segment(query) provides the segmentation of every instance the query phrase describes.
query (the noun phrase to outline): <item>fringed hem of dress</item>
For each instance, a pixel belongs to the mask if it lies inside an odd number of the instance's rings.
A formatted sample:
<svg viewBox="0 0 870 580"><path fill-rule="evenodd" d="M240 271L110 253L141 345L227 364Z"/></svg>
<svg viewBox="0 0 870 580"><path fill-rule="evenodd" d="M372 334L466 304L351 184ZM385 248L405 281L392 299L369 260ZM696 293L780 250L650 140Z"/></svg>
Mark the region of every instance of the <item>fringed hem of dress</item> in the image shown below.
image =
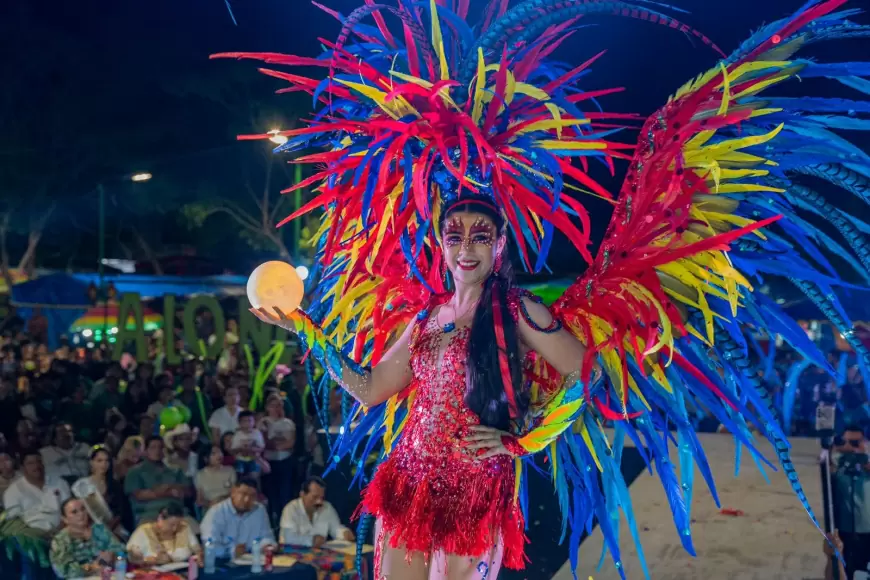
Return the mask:
<svg viewBox="0 0 870 580"><path fill-rule="evenodd" d="M524 520L520 507L514 499L514 479L512 462L500 457L480 464L480 468L463 469L457 465L451 465L445 471L433 470L424 476L403 469L393 457L382 465L365 491L360 509L381 519L383 531L390 535L390 547L423 553L428 558L438 551L459 556L477 557L490 552L501 537L504 548L503 566L510 569L523 569L527 560L524 550L527 539L524 532Z"/></svg>

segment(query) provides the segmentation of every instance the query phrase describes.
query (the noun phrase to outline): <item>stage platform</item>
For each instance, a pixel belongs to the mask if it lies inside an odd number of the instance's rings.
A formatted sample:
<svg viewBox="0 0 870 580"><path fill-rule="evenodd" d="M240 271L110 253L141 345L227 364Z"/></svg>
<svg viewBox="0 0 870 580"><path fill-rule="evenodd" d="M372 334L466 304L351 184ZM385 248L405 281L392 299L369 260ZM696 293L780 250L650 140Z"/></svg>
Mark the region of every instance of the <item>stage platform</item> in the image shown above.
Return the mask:
<svg viewBox="0 0 870 580"><path fill-rule="evenodd" d="M722 508L742 511L744 515L732 516L721 514L697 469L691 510L693 538L698 558L690 557L683 549L672 521L670 510L657 476L642 472L630 486L633 503L647 563L653 580L786 580L819 579L824 578L823 538L810 521L794 494L782 470L768 473L771 483L766 482L749 455L744 450L739 476L735 478L735 449L733 438L726 434L699 434L713 472ZM820 448L818 440L795 438L792 442L792 457L802 484L818 519L822 521L822 497L818 460ZM597 528L581 545L577 579L611 580L619 577L608 554L601 571L596 571L604 541ZM631 580L644 578L625 520L621 524L621 545L626 577ZM565 563L552 580L571 580L570 563ZM773 451L767 443L761 443L760 449L771 462L776 463Z"/></svg>

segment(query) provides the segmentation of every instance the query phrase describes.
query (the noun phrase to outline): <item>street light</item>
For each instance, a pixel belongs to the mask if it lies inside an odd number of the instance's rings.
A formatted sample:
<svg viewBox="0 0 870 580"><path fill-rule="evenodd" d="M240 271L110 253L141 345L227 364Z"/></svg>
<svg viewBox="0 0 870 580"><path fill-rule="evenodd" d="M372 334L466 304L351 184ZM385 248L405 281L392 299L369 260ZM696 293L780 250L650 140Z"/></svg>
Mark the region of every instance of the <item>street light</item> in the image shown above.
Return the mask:
<svg viewBox="0 0 870 580"><path fill-rule="evenodd" d="M99 195L99 250L98 271L100 295L104 301L104 318L101 336L101 341L106 339L106 332L108 308L108 300L106 300L106 292L104 276L105 248L105 189L103 183L99 183L97 187ZM154 176L149 172L138 172L119 179L128 179L132 182L137 183L147 182Z"/></svg>

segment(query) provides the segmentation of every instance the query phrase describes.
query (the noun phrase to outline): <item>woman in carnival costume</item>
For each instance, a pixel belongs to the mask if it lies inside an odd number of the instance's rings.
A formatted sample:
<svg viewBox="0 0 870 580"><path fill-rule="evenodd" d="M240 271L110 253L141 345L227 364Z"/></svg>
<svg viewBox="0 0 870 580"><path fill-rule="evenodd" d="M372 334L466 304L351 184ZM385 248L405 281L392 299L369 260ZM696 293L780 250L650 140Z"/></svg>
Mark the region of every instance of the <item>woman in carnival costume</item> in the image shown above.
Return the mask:
<svg viewBox="0 0 870 580"><path fill-rule="evenodd" d="M478 27L467 25L470 0L367 2L347 16L326 9L342 23L341 34L319 59L268 53L225 53L218 57L261 59L269 64L324 68L323 81L269 68L262 71L312 95L320 109L304 128L284 132L288 140L278 151L306 151L294 162L316 164L317 173L294 187L316 186L320 194L292 217L323 208L313 292L307 312L254 311L261 320L293 330L327 373L315 399L328 397L327 379L337 381L358 403L347 414L348 428L332 449L333 463L349 455L365 483L365 461L376 448L381 458L363 496L360 543L376 517L377 578L496 578L500 566L522 568L527 471L535 453L546 453L575 567L580 535L597 520L617 569L624 576L618 541L620 510L639 543L629 491L619 469L625 438L631 439L663 483L682 545L693 554L689 513L695 465L716 499L709 466L686 412L687 399L710 410L757 459L765 464L749 425L767 437L804 508L818 525L795 474L784 432L749 358L748 331L780 335L812 362L832 371L802 330L770 299L752 286L771 274L785 276L810 297L853 345L863 366L870 361L834 291L842 282L820 247L836 253L865 278L870 277L869 227L812 189L819 177L868 202L870 158L834 131L868 128L869 102L864 100L777 97L778 86L799 78L827 77L870 95L870 62L819 63L796 56L800 49L819 41L870 35L841 0L811 0L791 16L765 26L728 57L699 32L669 17L657 3L584 0L489 1ZM715 67L686 84L642 125L635 145L615 140L638 120L634 115L603 113L594 102L612 89L581 90L576 83L598 57L573 67L549 58L566 36L592 15L637 18L692 34L723 57ZM541 271L557 229L565 235L589 267L549 309L512 286L509 245L527 271ZM611 201L613 216L597 256L591 256L585 195ZM628 165L624 186L616 197L593 181L593 165L611 172L621 161ZM837 240L804 219L813 213L829 221L841 234Z"/></svg>

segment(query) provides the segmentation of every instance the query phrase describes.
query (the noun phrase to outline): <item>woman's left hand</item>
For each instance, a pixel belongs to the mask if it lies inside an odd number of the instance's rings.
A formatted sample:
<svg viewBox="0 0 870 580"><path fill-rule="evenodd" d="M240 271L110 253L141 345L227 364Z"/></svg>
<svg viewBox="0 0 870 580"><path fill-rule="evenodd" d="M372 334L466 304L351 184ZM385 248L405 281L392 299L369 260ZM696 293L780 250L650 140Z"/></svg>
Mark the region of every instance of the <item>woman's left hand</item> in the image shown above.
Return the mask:
<svg viewBox="0 0 870 580"><path fill-rule="evenodd" d="M516 457L505 446L501 438L505 436L511 437L511 434L494 428L480 425L476 425L469 428L471 433L464 439L467 449L475 454L478 460L482 460L501 455L506 455L512 457Z"/></svg>

